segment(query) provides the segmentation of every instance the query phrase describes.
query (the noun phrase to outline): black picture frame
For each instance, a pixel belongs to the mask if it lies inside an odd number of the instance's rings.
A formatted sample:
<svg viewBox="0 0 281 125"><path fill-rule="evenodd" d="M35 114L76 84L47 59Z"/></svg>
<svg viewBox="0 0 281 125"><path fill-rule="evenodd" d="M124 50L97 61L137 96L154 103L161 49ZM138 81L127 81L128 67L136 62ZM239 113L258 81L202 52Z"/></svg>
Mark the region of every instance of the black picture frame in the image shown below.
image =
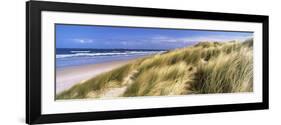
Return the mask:
<svg viewBox="0 0 281 125"><path fill-rule="evenodd" d="M269 56L268 52L269 46L269 17L262 15L232 14L227 13L205 12L194 11L172 10L164 9L144 8L128 7L97 5L70 3L55 2L29 1L26 4L26 123L29 124L49 123L66 122L112 119L129 118L176 115L191 114L203 113L224 112L249 110L268 109L269 107L269 86L268 88L269 80L268 78L269 74ZM211 20L230 21L253 22L262 23L262 41L263 47L262 58L263 62L262 64L263 76L262 80L263 86L262 97L262 102L258 103L224 104L226 105L207 105L203 106L181 107L158 108L148 109L128 110L112 111L92 112L80 113L54 114L45 115L41 113L41 36L41 11L77 12L82 13L95 13L104 14L127 15L141 16L158 17L163 17L187 19L204 19Z"/></svg>

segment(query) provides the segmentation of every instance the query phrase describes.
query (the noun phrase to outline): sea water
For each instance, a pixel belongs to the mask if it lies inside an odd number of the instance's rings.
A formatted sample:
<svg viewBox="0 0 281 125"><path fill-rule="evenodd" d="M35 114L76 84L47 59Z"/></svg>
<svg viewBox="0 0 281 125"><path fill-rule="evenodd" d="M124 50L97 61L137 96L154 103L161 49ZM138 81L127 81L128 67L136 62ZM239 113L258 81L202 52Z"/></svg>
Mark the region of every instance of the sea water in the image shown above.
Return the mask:
<svg viewBox="0 0 281 125"><path fill-rule="evenodd" d="M56 68L63 68L67 67L83 65L90 64L98 64L102 63L118 61L125 60L129 60L142 57L165 52L165 50L153 50L133 49L90 49L64 48L57 48L56 51Z"/></svg>

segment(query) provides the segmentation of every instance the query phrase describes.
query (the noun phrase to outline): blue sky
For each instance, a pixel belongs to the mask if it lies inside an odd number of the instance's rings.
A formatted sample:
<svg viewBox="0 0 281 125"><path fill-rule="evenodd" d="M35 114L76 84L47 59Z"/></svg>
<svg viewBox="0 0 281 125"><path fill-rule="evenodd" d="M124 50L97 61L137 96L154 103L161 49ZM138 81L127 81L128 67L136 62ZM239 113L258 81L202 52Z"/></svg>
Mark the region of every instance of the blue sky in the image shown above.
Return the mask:
<svg viewBox="0 0 281 125"><path fill-rule="evenodd" d="M216 41L223 42L221 41L240 40L244 40L253 37L253 33L245 32L231 32L215 31L193 30L184 30L168 29L146 28L113 27L97 26L71 25L56 24L56 48L84 48L107 49L167 49L171 49L183 47L194 44L201 41Z"/></svg>

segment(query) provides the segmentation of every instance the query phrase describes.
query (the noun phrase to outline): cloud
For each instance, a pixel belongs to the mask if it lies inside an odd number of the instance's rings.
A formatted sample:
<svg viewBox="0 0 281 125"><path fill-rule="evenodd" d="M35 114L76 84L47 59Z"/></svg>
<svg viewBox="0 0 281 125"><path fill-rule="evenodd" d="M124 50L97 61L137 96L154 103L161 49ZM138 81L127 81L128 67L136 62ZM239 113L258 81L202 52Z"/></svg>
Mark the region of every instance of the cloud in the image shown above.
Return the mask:
<svg viewBox="0 0 281 125"><path fill-rule="evenodd" d="M91 39L79 39L75 38L77 39L72 39L73 41L79 43L83 44L92 43L95 41Z"/></svg>
<svg viewBox="0 0 281 125"><path fill-rule="evenodd" d="M238 41L243 41L247 39L252 38L252 36L236 36L220 35L212 35L208 36L204 36L196 37L197 36L193 37L188 37L183 39L186 41L213 41L222 42L235 40Z"/></svg>
<svg viewBox="0 0 281 125"><path fill-rule="evenodd" d="M158 36L151 38L151 41L155 43L157 43L161 42L162 43L163 42L170 43L183 42L183 39L181 38L176 38L164 36Z"/></svg>
<svg viewBox="0 0 281 125"><path fill-rule="evenodd" d="M124 41L120 43L123 45L128 45L128 42Z"/></svg>
<svg viewBox="0 0 281 125"><path fill-rule="evenodd" d="M222 42L235 40L239 41L243 41L245 40L253 37L252 35L246 36L236 36L220 35L209 35L207 36L199 36L183 37L176 38L174 37L160 36L156 36L152 38L151 37L151 42L158 43L187 43L192 42L209 41L213 41Z"/></svg>

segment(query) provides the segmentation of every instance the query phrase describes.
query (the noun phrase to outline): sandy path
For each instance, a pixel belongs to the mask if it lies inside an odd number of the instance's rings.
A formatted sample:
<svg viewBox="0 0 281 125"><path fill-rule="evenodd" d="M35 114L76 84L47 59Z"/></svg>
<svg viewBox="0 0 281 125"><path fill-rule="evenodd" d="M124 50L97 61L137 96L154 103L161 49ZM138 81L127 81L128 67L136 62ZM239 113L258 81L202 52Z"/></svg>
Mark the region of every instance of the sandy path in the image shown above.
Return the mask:
<svg viewBox="0 0 281 125"><path fill-rule="evenodd" d="M125 85L121 87L117 88L111 88L106 91L100 95L100 98L108 98L119 97L123 95L127 89L128 88L132 85L133 81L132 80L138 72L139 71L135 70L133 71L125 78L123 82L125 82Z"/></svg>
<svg viewBox="0 0 281 125"><path fill-rule="evenodd" d="M101 73L109 71L113 69L121 66L128 63L129 61L127 60L125 61L118 61L105 63L99 64L94 64L79 66L75 66L67 68L57 69L56 72L56 94L57 94L72 87L74 85L84 80L90 79L91 78ZM112 93L118 94L120 92L116 92L116 91ZM104 95L107 96L111 95L109 92L108 95Z"/></svg>
<svg viewBox="0 0 281 125"><path fill-rule="evenodd" d="M100 95L100 98L111 98L118 97L124 94L124 93L127 89L127 86L123 86L125 87L116 88L112 88L108 90L104 93Z"/></svg>

